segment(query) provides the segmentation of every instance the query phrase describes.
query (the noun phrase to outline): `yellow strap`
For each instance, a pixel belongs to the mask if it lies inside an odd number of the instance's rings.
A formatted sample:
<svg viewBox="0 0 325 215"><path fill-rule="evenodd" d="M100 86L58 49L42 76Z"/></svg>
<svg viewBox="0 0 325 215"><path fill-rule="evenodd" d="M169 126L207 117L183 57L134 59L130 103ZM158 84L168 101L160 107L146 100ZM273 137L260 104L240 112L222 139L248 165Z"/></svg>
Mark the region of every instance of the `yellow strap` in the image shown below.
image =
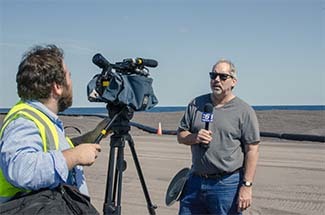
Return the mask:
<svg viewBox="0 0 325 215"><path fill-rule="evenodd" d="M74 148L74 144L73 143L69 137L66 137L67 142L70 144L71 148Z"/></svg>
<svg viewBox="0 0 325 215"><path fill-rule="evenodd" d="M33 121L36 125L39 130L43 145L43 148L44 152L47 152L47 140L46 136L45 127L40 121L28 113L26 112L21 112L23 111L19 112L13 117L6 121L6 122L2 128L0 133L0 137L1 137L4 129L10 122L19 117L24 117Z"/></svg>
<svg viewBox="0 0 325 215"><path fill-rule="evenodd" d="M13 113L17 111L15 110L18 105L23 104L24 104L21 100L15 104L9 111L4 119L4 123L12 114Z"/></svg>
<svg viewBox="0 0 325 215"><path fill-rule="evenodd" d="M2 137L2 133L3 133L5 127L7 127L7 125L12 121L10 120L6 120L8 121L3 121L5 122L2 126L0 132L0 139Z"/></svg>
<svg viewBox="0 0 325 215"><path fill-rule="evenodd" d="M9 112L6 117L5 120L13 113L14 113L20 110L26 109L36 113L39 116L44 120L49 127L50 130L53 135L55 147L55 149L58 149L59 147L59 139L57 131L53 123L44 113L33 107L21 101L19 101Z"/></svg>

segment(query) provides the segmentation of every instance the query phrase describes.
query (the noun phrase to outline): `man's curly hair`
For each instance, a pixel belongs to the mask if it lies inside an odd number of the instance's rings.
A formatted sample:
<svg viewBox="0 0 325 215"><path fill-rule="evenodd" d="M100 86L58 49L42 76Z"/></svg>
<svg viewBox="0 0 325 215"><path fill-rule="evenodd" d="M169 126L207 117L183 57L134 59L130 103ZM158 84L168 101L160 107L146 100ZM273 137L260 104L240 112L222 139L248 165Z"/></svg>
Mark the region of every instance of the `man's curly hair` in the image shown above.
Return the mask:
<svg viewBox="0 0 325 215"><path fill-rule="evenodd" d="M42 99L46 99L50 97L51 89L54 83L61 85L66 85L66 81L65 74L63 66L63 57L64 55L63 50L54 45L47 45L45 46L35 46L29 51L25 53L19 66L18 71L16 78L18 94L21 99L33 99L37 100Z"/></svg>

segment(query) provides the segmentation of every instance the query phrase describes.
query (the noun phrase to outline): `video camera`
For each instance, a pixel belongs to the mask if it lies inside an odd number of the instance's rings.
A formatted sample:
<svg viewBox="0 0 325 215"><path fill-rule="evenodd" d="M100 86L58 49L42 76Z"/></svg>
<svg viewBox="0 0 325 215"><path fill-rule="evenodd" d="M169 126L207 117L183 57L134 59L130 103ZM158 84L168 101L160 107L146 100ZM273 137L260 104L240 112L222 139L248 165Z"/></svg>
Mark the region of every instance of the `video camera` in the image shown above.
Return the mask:
<svg viewBox="0 0 325 215"><path fill-rule="evenodd" d="M132 58L125 59L121 62L113 64L110 63L99 53L93 56L92 62L103 70L100 74L96 74L88 84L87 87L88 100L91 102L104 102L108 104L108 106L112 106L116 107L127 106L131 108L135 111L142 111L151 109L159 102L154 93L152 86L153 79L149 77L149 70L145 67L155 67L159 64L156 60L139 58L132 59Z"/></svg>

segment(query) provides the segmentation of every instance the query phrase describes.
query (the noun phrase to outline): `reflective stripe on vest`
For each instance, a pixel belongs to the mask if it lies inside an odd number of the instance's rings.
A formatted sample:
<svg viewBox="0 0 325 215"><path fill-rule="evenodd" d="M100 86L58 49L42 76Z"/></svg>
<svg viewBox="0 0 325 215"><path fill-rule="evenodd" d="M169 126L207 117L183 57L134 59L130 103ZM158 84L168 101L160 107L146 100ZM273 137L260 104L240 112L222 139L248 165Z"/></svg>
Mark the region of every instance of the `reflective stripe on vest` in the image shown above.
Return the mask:
<svg viewBox="0 0 325 215"><path fill-rule="evenodd" d="M48 148L50 150L57 150L59 145L58 134L56 129L53 123L44 113L33 107L20 101L11 109L7 115L4 120L4 125L0 133L0 137L2 136L2 132L5 126L6 127L9 123L9 122L19 117L24 117L34 122L40 131L40 135L42 139L44 152L47 152Z"/></svg>
<svg viewBox="0 0 325 215"><path fill-rule="evenodd" d="M59 139L57 131L53 123L45 114L35 108L31 107L31 106L20 101L11 109L5 118L3 125L0 131L0 139L2 136L2 134L7 125L12 121L20 117L23 117L30 120L34 122L39 130L43 145L43 151L46 152L49 150L59 150ZM0 168L0 197L10 197L14 196L18 192L27 192L25 190L15 187L8 182L5 178ZM74 147L70 139L66 137L67 141L71 147Z"/></svg>

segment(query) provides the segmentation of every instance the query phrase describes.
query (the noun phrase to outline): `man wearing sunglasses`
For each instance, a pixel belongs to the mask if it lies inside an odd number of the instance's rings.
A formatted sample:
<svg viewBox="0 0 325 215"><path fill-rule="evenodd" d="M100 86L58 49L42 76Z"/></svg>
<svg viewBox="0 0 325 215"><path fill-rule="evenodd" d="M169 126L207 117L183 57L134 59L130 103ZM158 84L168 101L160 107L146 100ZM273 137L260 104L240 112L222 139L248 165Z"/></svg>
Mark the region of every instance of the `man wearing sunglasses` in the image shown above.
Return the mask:
<svg viewBox="0 0 325 215"><path fill-rule="evenodd" d="M237 72L233 63L229 60L221 59L213 66L212 70L209 74L210 80L211 93L199 96L192 100L189 104L179 125L177 137L179 143L191 146L192 156L192 165L189 177L186 183L180 198L180 205L179 214L183 215L188 214L216 214L220 215L233 214L240 214L252 204L252 193L253 183L258 157L258 149L260 140L259 127L256 115L253 109L245 102L234 95L233 90L237 82ZM213 106L213 119L209 124L208 129L206 129L206 122L203 122L205 107L210 102Z"/></svg>

